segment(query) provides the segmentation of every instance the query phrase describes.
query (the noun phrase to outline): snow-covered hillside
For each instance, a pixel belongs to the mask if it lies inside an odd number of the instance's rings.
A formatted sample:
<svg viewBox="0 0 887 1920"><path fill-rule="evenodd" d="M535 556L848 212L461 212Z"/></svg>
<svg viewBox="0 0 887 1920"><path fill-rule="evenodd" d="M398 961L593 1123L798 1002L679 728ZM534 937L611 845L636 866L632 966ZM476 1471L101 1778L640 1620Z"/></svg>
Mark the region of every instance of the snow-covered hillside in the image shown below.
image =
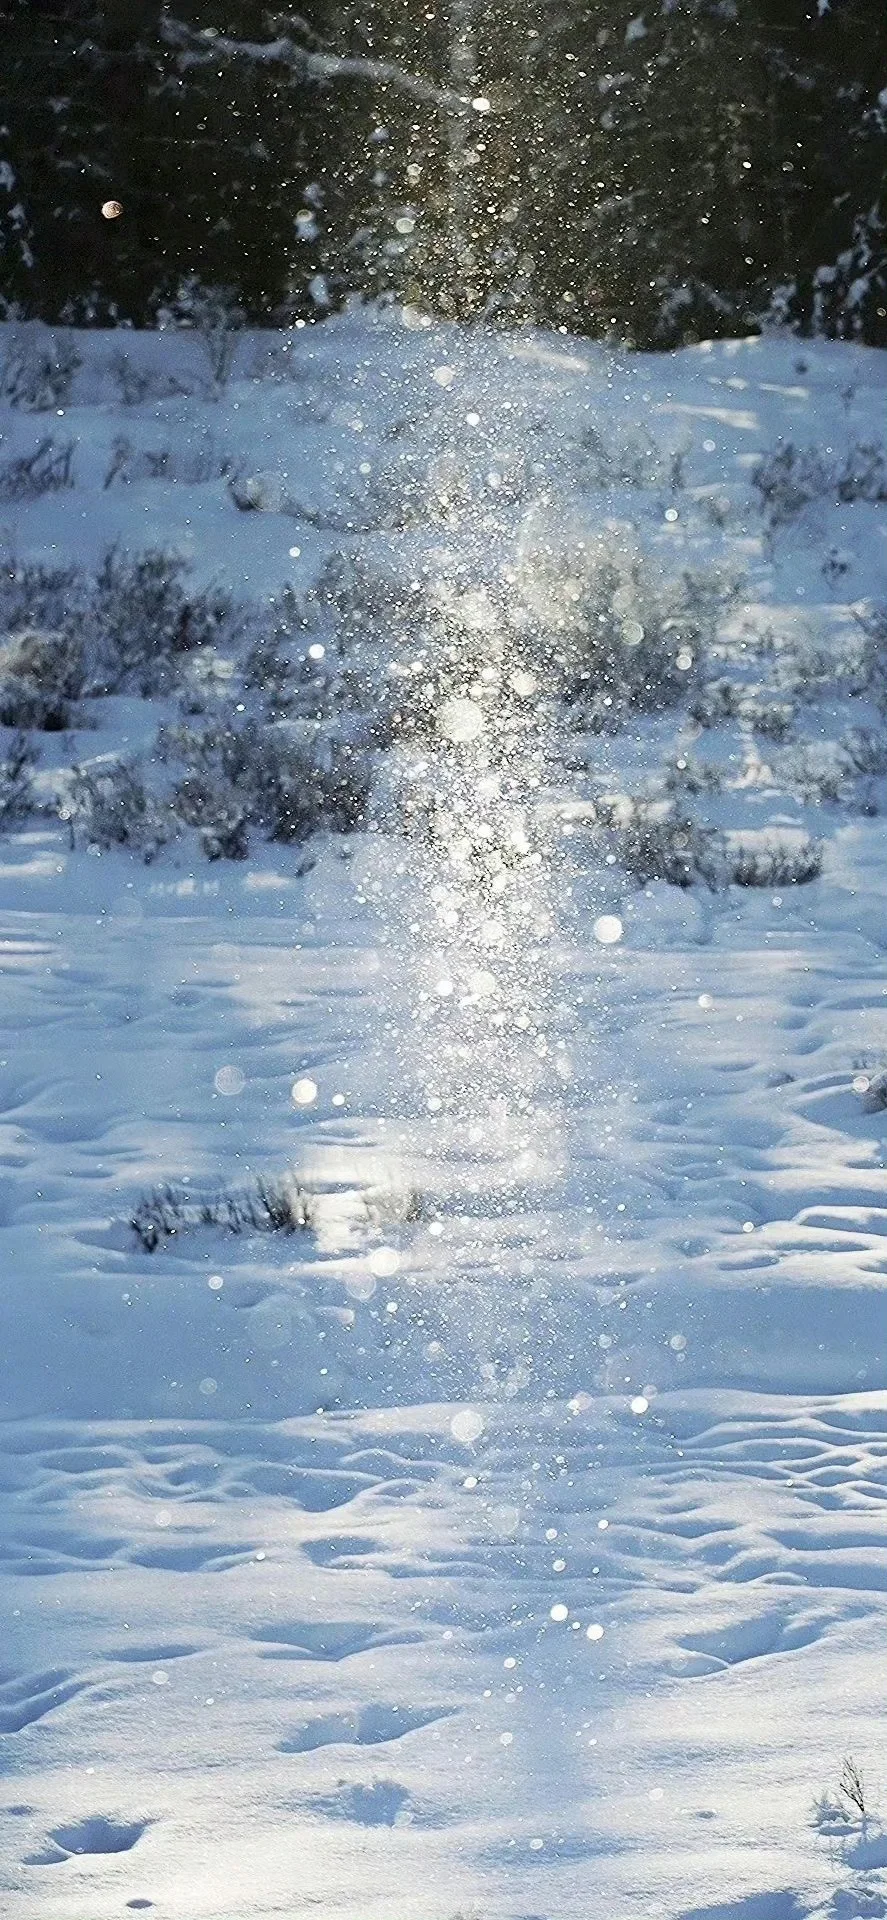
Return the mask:
<svg viewBox="0 0 887 1920"><path fill-rule="evenodd" d="M160 1920L640 1920L844 1920L887 1914L887 1765L884 1760L887 1161L887 471L884 355L774 337L629 358L563 335L459 333L407 311L354 313L286 336L60 335L1 328L0 839L3 1663L0 1679L0 1881L8 1920L104 1920L142 1909ZM848 1757L864 1775L864 1813L839 1784Z"/></svg>

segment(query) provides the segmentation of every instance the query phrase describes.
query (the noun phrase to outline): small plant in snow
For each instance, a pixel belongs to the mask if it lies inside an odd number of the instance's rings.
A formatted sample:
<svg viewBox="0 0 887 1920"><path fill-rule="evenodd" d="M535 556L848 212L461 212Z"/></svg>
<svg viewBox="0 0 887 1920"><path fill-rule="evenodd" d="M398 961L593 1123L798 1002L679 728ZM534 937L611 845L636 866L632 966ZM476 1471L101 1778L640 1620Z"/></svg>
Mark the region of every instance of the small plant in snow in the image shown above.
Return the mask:
<svg viewBox="0 0 887 1920"><path fill-rule="evenodd" d="M30 773L35 760L34 750L23 733L16 733L0 759L0 831L5 831L26 817L35 804Z"/></svg>
<svg viewBox="0 0 887 1920"><path fill-rule="evenodd" d="M139 1201L129 1222L141 1247L152 1253L176 1237L199 1228L212 1228L238 1235L249 1232L292 1234L313 1228L315 1217L313 1197L292 1175L285 1175L275 1179L258 1178L244 1190L227 1190L204 1197L196 1196L189 1189L163 1185L154 1188Z"/></svg>
<svg viewBox="0 0 887 1920"><path fill-rule="evenodd" d="M428 1209L425 1199L418 1188L412 1187L401 1190L397 1188L370 1190L361 1197L369 1224L376 1228L385 1228L419 1223L428 1218Z"/></svg>

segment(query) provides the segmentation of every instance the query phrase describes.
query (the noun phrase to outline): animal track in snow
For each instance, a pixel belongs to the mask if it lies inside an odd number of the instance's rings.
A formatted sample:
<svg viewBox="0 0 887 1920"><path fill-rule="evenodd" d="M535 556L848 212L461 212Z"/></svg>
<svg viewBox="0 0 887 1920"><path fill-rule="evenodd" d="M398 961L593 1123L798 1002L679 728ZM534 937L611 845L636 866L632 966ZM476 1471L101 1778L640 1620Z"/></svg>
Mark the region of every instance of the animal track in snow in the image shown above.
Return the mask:
<svg viewBox="0 0 887 1920"><path fill-rule="evenodd" d="M49 1833L46 1846L42 1853L29 1856L25 1864L44 1865L58 1864L73 1856L120 1854L132 1850L150 1823L145 1820L124 1822L101 1815L92 1815L70 1824L57 1827Z"/></svg>

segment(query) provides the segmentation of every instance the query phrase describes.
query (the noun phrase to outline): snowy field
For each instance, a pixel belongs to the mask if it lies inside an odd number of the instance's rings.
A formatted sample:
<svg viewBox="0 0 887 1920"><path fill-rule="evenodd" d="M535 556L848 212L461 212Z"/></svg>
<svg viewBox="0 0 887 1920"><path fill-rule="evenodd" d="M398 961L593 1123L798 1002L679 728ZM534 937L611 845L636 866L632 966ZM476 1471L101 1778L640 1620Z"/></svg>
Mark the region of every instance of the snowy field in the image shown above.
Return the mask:
<svg viewBox="0 0 887 1920"><path fill-rule="evenodd" d="M0 1903L7 1920L302 1920L852 1920L887 1914L884 1670L887 1573L887 722L887 360L877 352L773 337L630 358L566 336L460 334L407 312L351 314L286 336L56 335L4 327L0 461L0 808L0 1241L3 1386ZM863 1774L863 1810L840 1787L848 1758Z"/></svg>

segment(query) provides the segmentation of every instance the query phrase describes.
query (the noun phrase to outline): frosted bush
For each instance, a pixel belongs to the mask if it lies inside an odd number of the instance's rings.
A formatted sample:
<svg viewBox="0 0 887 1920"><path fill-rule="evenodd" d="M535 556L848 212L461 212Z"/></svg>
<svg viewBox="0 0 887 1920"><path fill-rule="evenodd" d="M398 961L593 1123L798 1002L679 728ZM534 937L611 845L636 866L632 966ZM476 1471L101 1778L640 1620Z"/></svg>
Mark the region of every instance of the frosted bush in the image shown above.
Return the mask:
<svg viewBox="0 0 887 1920"><path fill-rule="evenodd" d="M228 1189L203 1197L168 1184L155 1187L138 1202L129 1221L142 1249L152 1253L178 1236L204 1227L239 1235L245 1232L281 1233L288 1234L311 1229L315 1216L313 1198L293 1175L272 1178L257 1177L248 1189Z"/></svg>
<svg viewBox="0 0 887 1920"><path fill-rule="evenodd" d="M307 735L284 724L266 725L249 720L240 723L222 722L200 729L185 726L163 729L159 741L160 753L180 770L171 798L177 817L200 830L205 850L218 856L232 851L224 842L233 834L235 852L247 827L255 826L273 840L300 844L321 827L349 833L362 825L370 789L370 772L365 758L343 741L316 732Z"/></svg>
<svg viewBox="0 0 887 1920"><path fill-rule="evenodd" d="M151 550L132 558L112 548L103 559L91 591L86 618L86 643L97 685L95 690L109 692L136 691L146 696L167 690L175 682L179 658L215 641L232 609L229 597L217 592L184 590L185 561L162 550Z"/></svg>
<svg viewBox="0 0 887 1920"><path fill-rule="evenodd" d="M175 823L168 810L147 785L138 762L118 762L94 768L74 767L60 810L62 815L69 823L72 845L83 844L103 851L116 847L134 849L149 864L174 835Z"/></svg>
<svg viewBox="0 0 887 1920"><path fill-rule="evenodd" d="M823 851L821 843L806 837L800 837L791 841L781 841L775 837L761 842L730 841L727 858L727 877L731 883L746 888L772 888L807 884L820 876L823 868Z"/></svg>
<svg viewBox="0 0 887 1920"><path fill-rule="evenodd" d="M714 890L723 878L723 837L715 830L701 826L686 814L666 805L626 799L597 802L595 837L640 886L658 880L684 889L701 882Z"/></svg>
<svg viewBox="0 0 887 1920"><path fill-rule="evenodd" d="M79 697L83 689L82 652L76 639L70 635L24 630L0 644L0 724L15 728L59 731L71 725L71 702Z"/></svg>
<svg viewBox="0 0 887 1920"><path fill-rule="evenodd" d="M816 447L801 448L789 441L765 456L756 467L752 477L773 527L786 524L815 499L833 497L845 503L861 500L877 503L887 500L887 449L880 443L855 443L840 462Z"/></svg>
<svg viewBox="0 0 887 1920"><path fill-rule="evenodd" d="M0 373L0 399L13 406L32 412L47 412L65 406L70 399L75 375L83 362L72 338L68 334L54 335L36 323L23 326L13 334Z"/></svg>

